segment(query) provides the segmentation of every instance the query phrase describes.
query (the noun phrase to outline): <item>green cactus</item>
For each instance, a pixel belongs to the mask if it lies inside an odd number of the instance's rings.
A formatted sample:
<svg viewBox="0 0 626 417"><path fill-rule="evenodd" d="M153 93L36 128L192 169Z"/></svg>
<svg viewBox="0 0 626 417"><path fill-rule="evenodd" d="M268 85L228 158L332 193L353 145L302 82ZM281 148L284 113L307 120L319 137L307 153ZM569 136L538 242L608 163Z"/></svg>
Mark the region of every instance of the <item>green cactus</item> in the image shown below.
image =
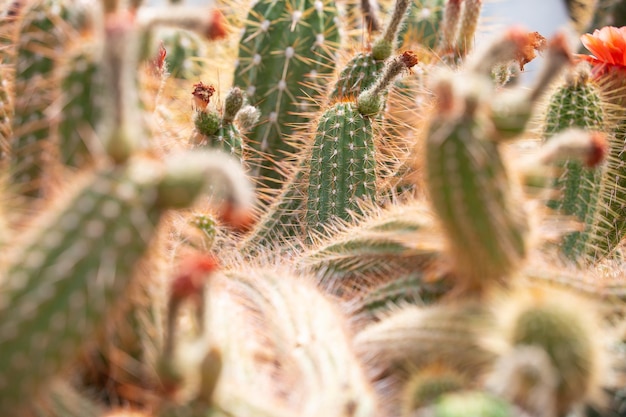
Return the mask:
<svg viewBox="0 0 626 417"><path fill-rule="evenodd" d="M438 112L432 121L426 145L426 180L433 207L440 221L461 289L480 292L497 282L504 283L527 253L526 239L528 232L527 218L516 197L497 144L492 139L493 127L473 102L474 98L468 97L458 105L465 105L465 113L452 112L455 100L453 86L444 82L437 87L440 100Z"/></svg>
<svg viewBox="0 0 626 417"><path fill-rule="evenodd" d="M3 320L0 329L1 365L4 370L0 382L1 410L7 414L29 403L32 397L46 387L52 377L66 368L114 311L116 299L128 290L136 263L146 250L154 232L155 225L164 209L185 207L192 202L207 182L206 173L211 163L217 163L212 157L202 154L180 156L163 166L141 159L127 167L106 168L83 180L72 196L64 196L64 202L50 209L19 247L5 275L0 301Z"/></svg>
<svg viewBox="0 0 626 417"><path fill-rule="evenodd" d="M410 51L386 61L385 68L372 86L359 94L355 102L338 102L323 113L318 122L310 161L306 219L308 230L323 233L328 222L347 221L361 213L360 200L374 200L376 194L377 170L375 136L372 120L383 108L384 95L392 81L402 72L414 66L417 62L417 58Z"/></svg>
<svg viewBox="0 0 626 417"><path fill-rule="evenodd" d="M404 205L393 205L354 224L350 224L336 230L331 237L315 243L311 248L304 252L299 260L300 267L315 272L321 285L329 291L334 292L336 286L350 285L354 283L368 284L368 277L377 276L403 276L408 277L407 285L420 280L421 274L415 268L425 268L436 262L441 253L441 249L437 244L437 239L433 238L431 229L432 223L431 215L422 203L415 202ZM390 281L388 288L383 287L380 296L387 297L389 292L394 293L394 284L404 287L401 281ZM370 302L375 304L377 299L376 293L372 293Z"/></svg>
<svg viewBox="0 0 626 417"><path fill-rule="evenodd" d="M354 103L338 103L322 114L318 125L310 165L307 199L307 225L310 230L322 231L328 221L349 220L352 212L360 213L359 206L360 199L374 197L376 190L376 162L372 123L370 118L361 114Z"/></svg>
<svg viewBox="0 0 626 417"><path fill-rule="evenodd" d="M240 246L240 250L245 254L264 253L263 249L276 249L281 246L290 247L302 240L305 229L305 224L302 218L305 210L307 183L307 167L309 151L305 150L299 161L295 162L295 167L289 176L279 195L260 218L253 229L244 239Z"/></svg>
<svg viewBox="0 0 626 417"><path fill-rule="evenodd" d="M437 46L443 14L445 4L445 0L416 0L411 3L409 14L404 25L399 34L399 38L403 40L403 48L410 48L421 47L430 50L434 50Z"/></svg>
<svg viewBox="0 0 626 417"><path fill-rule="evenodd" d="M462 390L470 386L467 377L452 369L447 368L445 365L435 365L420 370L411 375L408 381L403 388L402 403L402 417L409 417L414 415L415 411L436 402L438 398L445 394Z"/></svg>
<svg viewBox="0 0 626 417"><path fill-rule="evenodd" d="M96 403L86 394L81 392L63 380L59 379L52 382L48 391L44 396L45 398L36 404L34 412L38 417L99 417L103 415L104 411L104 407Z"/></svg>
<svg viewBox="0 0 626 417"><path fill-rule="evenodd" d="M241 111L250 112L249 106L244 106L244 95L238 87L231 89L224 101L224 107L220 112L209 106L209 100L215 89L211 86L207 86L200 82L194 85L194 90L193 94L197 103L194 118L195 129L190 142L197 147L218 148L242 160L244 145L243 138L239 128L233 123L238 117ZM252 108L252 119L245 122L243 128L247 130L256 123L258 116L258 110Z"/></svg>
<svg viewBox="0 0 626 417"><path fill-rule="evenodd" d="M55 85L51 82L56 64L55 52L64 49L72 33L79 25L84 16L80 7L69 0L35 0L24 6L23 17L20 21L16 49L16 58L14 93L13 137L11 145L11 160L10 173L14 184L18 185L22 194L31 197L41 197L45 194L44 173L45 168L50 162L49 158L52 147L50 140L52 135L46 109L58 99L59 95Z"/></svg>
<svg viewBox="0 0 626 417"><path fill-rule="evenodd" d="M510 341L515 345L536 346L542 348L548 355L557 375L555 399L556 415L564 415L575 405L583 401L592 390L598 367L598 340L587 318L588 314L594 314L587 308L583 308L575 298L559 296L559 294L547 292L539 295L527 305L522 307L514 319L510 333Z"/></svg>
<svg viewBox="0 0 626 417"><path fill-rule="evenodd" d="M565 236L560 245L562 253L568 258L575 261L579 261L589 257L594 249L587 246L595 240L591 235L595 230L593 223L597 221L597 204L600 193L600 180L603 173L603 167L591 168L583 166L582 162L572 160L564 163L553 186L559 193L559 198L548 202L548 206L562 214L574 216L584 225L584 230L571 233ZM578 72L569 77L566 83L558 88L551 97L548 106L545 119L544 136L549 141L551 136L570 127L578 127L602 132L605 128L605 115L600 94L597 90L589 81L588 74Z"/></svg>
<svg viewBox="0 0 626 417"><path fill-rule="evenodd" d="M262 185L272 189L279 188L283 179L274 165L296 150L288 139L294 131L294 126L308 121L308 117L302 116L306 112L312 112L317 109L309 99L318 97L323 86L321 78L332 73L334 67L335 53L339 40L339 33L336 21L338 17L334 2L326 0L261 0L255 4L249 14L239 48L239 55L234 84L246 92L251 104L258 107L261 112L261 123L248 134L250 146L259 153L260 160L253 170L253 176L260 179Z"/></svg>
<svg viewBox="0 0 626 417"><path fill-rule="evenodd" d="M437 302L450 290L449 285L444 279L438 279L428 277L426 273L414 272L414 273L401 276L377 286L356 301L356 305L354 309L355 315L363 315L369 317L375 317L400 305L408 304L421 305L426 305Z"/></svg>
<svg viewBox="0 0 626 417"><path fill-rule="evenodd" d="M463 392L446 394L437 401L429 410L429 415L436 417L460 417L470 415L485 417L513 417L517 415L515 409L507 402L495 396L479 391L465 391Z"/></svg>
<svg viewBox="0 0 626 417"><path fill-rule="evenodd" d="M382 35L375 41L370 51L366 51L358 53L345 65L340 74L328 97L331 102L338 100L353 100L362 92L369 88L379 79L384 66L385 60L391 57L397 46L397 40L398 34L407 13L410 3L408 0L397 0L394 4L394 9Z"/></svg>
<svg viewBox="0 0 626 417"><path fill-rule="evenodd" d="M98 149L99 144L96 134L102 119L103 96L105 89L101 63L102 57L102 46L96 42L82 39L76 48L68 52L68 56L60 68L61 104L58 126L58 151L61 163L74 168L81 168L93 163L93 149Z"/></svg>
<svg viewBox="0 0 626 417"><path fill-rule="evenodd" d="M200 38L197 34L187 30L167 28L159 28L153 36L156 39L162 42L167 54L165 59L167 63L167 69L171 76L175 78L186 79L195 79L201 76L208 68L205 60L208 56L208 50L204 40Z"/></svg>

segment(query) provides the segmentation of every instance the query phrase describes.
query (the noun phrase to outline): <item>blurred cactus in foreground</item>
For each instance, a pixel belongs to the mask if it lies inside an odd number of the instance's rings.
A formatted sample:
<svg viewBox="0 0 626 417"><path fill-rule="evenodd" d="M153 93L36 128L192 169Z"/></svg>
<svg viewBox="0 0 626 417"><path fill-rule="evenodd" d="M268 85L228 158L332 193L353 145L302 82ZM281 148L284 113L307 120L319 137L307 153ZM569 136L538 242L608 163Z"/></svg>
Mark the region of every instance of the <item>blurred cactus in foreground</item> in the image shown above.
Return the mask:
<svg viewBox="0 0 626 417"><path fill-rule="evenodd" d="M208 9L176 4L158 6L113 0L4 0L0 6L0 413L20 417L245 417L602 416L624 415L624 248L624 131L626 28L605 28L581 38L594 55L572 55L565 31L548 38L520 27L510 27L475 46L483 2L479 0L360 1L262 0L252 3L221 0ZM567 2L578 31L591 21L590 11L605 2ZM544 65L527 88L510 81L540 52Z"/></svg>

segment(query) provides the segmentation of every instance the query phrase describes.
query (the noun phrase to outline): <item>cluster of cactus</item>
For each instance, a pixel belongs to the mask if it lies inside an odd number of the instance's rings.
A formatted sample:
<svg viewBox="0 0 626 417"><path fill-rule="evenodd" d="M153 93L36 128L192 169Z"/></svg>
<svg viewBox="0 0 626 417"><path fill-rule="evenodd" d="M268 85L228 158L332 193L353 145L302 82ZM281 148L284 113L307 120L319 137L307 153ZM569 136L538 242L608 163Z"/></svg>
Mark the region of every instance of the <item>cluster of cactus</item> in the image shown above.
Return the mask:
<svg viewBox="0 0 626 417"><path fill-rule="evenodd" d="M564 32L549 38L512 26L475 49L473 43L482 7L482 0L398 0L380 5L387 18L367 0L358 5L319 0L258 0L247 8L218 2L211 10L175 4L160 7L106 0L27 0L0 3L0 167L3 186L0 210L0 413L7 416L92 417L300 416L311 417L513 416L558 417L569 415L610 416L624 414L624 281L623 238L626 228L624 154L626 63L614 57L626 55L626 29L598 38L612 43L606 55L576 59ZM544 66L528 89L507 81L540 51L545 55ZM590 23L594 2L568 1L577 30ZM232 72L225 85L223 67Z"/></svg>

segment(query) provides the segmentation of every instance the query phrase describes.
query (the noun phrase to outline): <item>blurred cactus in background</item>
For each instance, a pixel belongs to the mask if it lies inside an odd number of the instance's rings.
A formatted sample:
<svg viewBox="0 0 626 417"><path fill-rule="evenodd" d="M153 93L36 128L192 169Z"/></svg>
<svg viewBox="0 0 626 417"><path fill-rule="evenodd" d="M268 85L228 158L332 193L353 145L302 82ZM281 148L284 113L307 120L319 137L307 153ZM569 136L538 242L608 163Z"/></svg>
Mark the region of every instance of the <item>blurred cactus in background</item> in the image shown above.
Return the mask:
<svg viewBox="0 0 626 417"><path fill-rule="evenodd" d="M3 416L314 417L514 416L552 417L624 415L626 380L623 351L626 286L623 238L626 227L624 180L626 28L604 27L580 40L593 55L575 55L565 31L548 38L520 27L509 27L474 48L483 2L479 0L324 1L262 0L250 3L221 0L208 8L176 4L157 6L113 0L5 0L0 3L0 408ZM620 1L566 1L575 29L581 33L598 22L619 21ZM509 81L541 52L546 60L531 86L523 88Z"/></svg>

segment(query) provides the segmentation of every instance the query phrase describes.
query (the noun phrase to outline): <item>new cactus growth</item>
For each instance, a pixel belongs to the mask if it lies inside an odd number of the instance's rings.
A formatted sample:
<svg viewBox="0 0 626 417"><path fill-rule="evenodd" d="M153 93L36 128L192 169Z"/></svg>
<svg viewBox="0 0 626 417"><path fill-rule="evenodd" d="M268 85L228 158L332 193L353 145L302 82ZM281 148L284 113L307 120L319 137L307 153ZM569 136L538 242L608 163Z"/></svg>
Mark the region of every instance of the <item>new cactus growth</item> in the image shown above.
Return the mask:
<svg viewBox="0 0 626 417"><path fill-rule="evenodd" d="M261 113L260 124L249 133L250 147L258 152L259 160L254 166L253 175L261 180L264 187L279 188L282 178L275 169L275 164L296 150L287 139L294 130L294 125L306 122L308 117L300 116L308 111L316 111L309 99L318 97L322 84L320 77L331 74L334 67L335 53L339 40L339 33L336 20L338 15L334 2L326 0L260 0L250 10L239 48L239 55L234 84L245 91L252 105L257 106Z"/></svg>
<svg viewBox="0 0 626 417"><path fill-rule="evenodd" d="M333 100L352 99L375 83L384 67L384 61L392 56L397 46L397 37L403 21L407 13L410 2L407 0L397 0L394 5L394 9L382 35L375 41L370 51L361 52L355 55L345 66L342 70L332 90L329 94L329 99Z"/></svg>
<svg viewBox="0 0 626 417"><path fill-rule="evenodd" d="M237 86L230 90L225 99L221 113L214 106L210 106L210 100L215 91L214 87L201 82L194 85L193 95L195 104L194 123L195 129L190 142L198 147L203 147L220 149L241 159L243 155L244 142L239 128L233 123L236 119L240 120L241 127L247 130L255 124L258 117L258 110L244 106L244 97L242 92ZM248 119L241 123L240 112L247 113L243 117Z"/></svg>

